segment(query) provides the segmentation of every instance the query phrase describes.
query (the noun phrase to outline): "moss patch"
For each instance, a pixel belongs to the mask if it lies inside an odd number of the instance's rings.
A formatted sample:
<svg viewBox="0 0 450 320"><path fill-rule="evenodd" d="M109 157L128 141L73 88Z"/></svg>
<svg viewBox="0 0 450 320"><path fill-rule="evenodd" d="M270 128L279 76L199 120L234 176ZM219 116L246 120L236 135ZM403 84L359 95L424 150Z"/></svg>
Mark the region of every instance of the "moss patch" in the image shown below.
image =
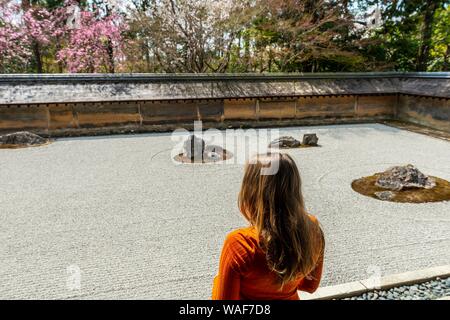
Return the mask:
<svg viewBox="0 0 450 320"><path fill-rule="evenodd" d="M230 152L218 146L206 146L205 151L203 154L203 158L201 159L192 159L181 153L175 156L174 159L175 161L183 163L212 163L224 161L228 159L232 158L233 154ZM209 157L208 154L211 150L215 150L215 152L219 154L221 157L217 159L218 158Z"/></svg>
<svg viewBox="0 0 450 320"><path fill-rule="evenodd" d="M47 145L51 143L51 141L49 140L44 143L38 144L0 144L0 149L17 149L34 147L38 147Z"/></svg>
<svg viewBox="0 0 450 320"><path fill-rule="evenodd" d="M301 144L300 146L296 147L269 147L269 149L276 149L274 150L279 149L279 150L286 149L291 149L308 148L314 148L321 147L321 145L311 145Z"/></svg>
<svg viewBox="0 0 450 320"><path fill-rule="evenodd" d="M390 190L395 195L389 200L382 200L387 201L405 203L424 203L429 202L450 201L450 182L446 180L436 177L432 177L436 180L436 185L433 189L415 188L405 188L399 191ZM351 185L353 190L361 194L380 200L375 194L378 192L389 191L386 189L374 185L381 173L377 173L373 175L354 180Z"/></svg>

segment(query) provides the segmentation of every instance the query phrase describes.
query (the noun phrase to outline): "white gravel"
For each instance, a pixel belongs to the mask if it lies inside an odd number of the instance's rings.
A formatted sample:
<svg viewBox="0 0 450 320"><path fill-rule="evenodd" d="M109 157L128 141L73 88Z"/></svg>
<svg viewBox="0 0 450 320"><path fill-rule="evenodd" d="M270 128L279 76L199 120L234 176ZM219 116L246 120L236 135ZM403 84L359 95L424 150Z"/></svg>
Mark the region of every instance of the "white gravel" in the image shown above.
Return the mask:
<svg viewBox="0 0 450 320"><path fill-rule="evenodd" d="M237 211L236 201L242 175L242 164L230 164L176 165L169 159L173 144L168 133L138 135L61 139L45 147L0 151L0 298L142 298L146 299L209 298L223 239L228 231L246 224ZM317 132L322 147L290 150L301 171L308 210L319 217L326 234L327 246L323 286L368 278L373 273L390 274L447 264L450 260L450 202L423 204L405 204L385 202L365 197L353 191L350 186L352 180L397 165L412 163L425 173L450 180L450 142L380 125L355 125L283 128L280 133L300 138L302 133ZM81 270L80 289L72 271Z"/></svg>

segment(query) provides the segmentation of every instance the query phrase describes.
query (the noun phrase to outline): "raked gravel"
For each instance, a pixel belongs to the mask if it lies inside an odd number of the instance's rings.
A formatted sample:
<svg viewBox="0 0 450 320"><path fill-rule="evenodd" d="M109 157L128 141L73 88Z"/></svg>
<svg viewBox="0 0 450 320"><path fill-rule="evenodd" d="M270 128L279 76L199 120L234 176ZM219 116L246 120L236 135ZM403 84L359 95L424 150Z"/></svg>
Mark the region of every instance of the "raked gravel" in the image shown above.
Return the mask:
<svg viewBox="0 0 450 320"><path fill-rule="evenodd" d="M174 145L170 134L150 134L60 139L44 147L0 151L0 299L25 298L76 298L209 299L222 245L227 232L247 224L238 212L236 203L244 166L234 161L243 155L239 151L228 164L178 165L171 161L171 151ZM391 166L412 163L425 173L450 180L450 142L377 124L281 128L280 135L292 135L300 140L303 133L317 132L321 147L289 150L300 168L307 209L320 220L326 235L325 269L322 286L331 285L368 278L374 274L381 276L448 264L450 260L450 202L422 204L406 204L386 202L362 196L351 189L351 180L385 170ZM226 146L236 154L234 145Z"/></svg>

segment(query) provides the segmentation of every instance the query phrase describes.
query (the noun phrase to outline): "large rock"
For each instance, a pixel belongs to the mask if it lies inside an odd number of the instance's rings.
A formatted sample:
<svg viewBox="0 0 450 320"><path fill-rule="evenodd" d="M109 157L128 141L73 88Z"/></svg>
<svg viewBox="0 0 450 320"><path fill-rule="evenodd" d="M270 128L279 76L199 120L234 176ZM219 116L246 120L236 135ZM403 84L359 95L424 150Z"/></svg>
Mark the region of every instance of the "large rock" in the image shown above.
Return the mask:
<svg viewBox="0 0 450 320"><path fill-rule="evenodd" d="M282 136L272 141L269 145L270 148L295 148L300 146L301 145L300 141L297 140L291 136Z"/></svg>
<svg viewBox="0 0 450 320"><path fill-rule="evenodd" d="M398 191L404 188L421 188L430 189L436 186L436 181L432 178L427 176L418 170L415 166L409 164L405 166L395 166L391 168L380 174L380 175L375 183L376 186L386 189Z"/></svg>
<svg viewBox="0 0 450 320"><path fill-rule="evenodd" d="M309 146L317 146L318 142L318 138L316 134L314 133L310 134L304 134L302 142L302 145Z"/></svg>
<svg viewBox="0 0 450 320"><path fill-rule="evenodd" d="M48 142L48 139L44 138L40 136L29 132L23 131L22 132L18 132L4 135L0 137L0 145L24 146L39 145L44 144Z"/></svg>
<svg viewBox="0 0 450 320"><path fill-rule="evenodd" d="M186 141L184 143L184 155L192 160L199 160L203 159L203 155L205 150L205 141L202 139L194 135L190 135Z"/></svg>

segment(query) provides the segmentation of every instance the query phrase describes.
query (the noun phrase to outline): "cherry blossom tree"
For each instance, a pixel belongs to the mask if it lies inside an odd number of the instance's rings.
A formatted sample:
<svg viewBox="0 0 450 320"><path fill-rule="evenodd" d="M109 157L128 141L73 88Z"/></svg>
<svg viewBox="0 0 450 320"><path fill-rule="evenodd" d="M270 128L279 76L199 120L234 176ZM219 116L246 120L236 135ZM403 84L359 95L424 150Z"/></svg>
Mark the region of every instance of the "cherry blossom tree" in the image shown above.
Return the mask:
<svg viewBox="0 0 450 320"><path fill-rule="evenodd" d="M81 7L76 0L68 0L61 6L50 9L25 1L19 2L12 0L0 0L0 72L22 72L30 68L40 73L45 72L64 71L64 66L68 72L114 72L121 67L121 60L123 56L122 49L126 44L123 34L127 29L127 25L121 15L112 7L106 6L106 13L95 7L90 10ZM56 61L60 67L56 70L53 69Z"/></svg>
<svg viewBox="0 0 450 320"><path fill-rule="evenodd" d="M120 14L108 6L106 14L102 15L99 9L94 7L94 11L76 10L76 21L72 21L73 27L67 30L67 46L59 51L57 55L58 60L65 63L69 72L114 72L120 63L123 58L123 48L126 44L126 40L123 35L129 28Z"/></svg>
<svg viewBox="0 0 450 320"><path fill-rule="evenodd" d="M19 3L9 0L4 0L0 2L0 7L2 14L0 17L0 68L4 71L20 71L30 65L34 64L37 72L40 73L44 71L43 62L43 58L59 38L64 35L64 26L65 16L64 8L60 8L50 11L43 7L36 5L32 5L26 1Z"/></svg>
<svg viewBox="0 0 450 320"><path fill-rule="evenodd" d="M28 39L29 45L31 48L38 73L42 73L44 71L43 62L43 57L48 56L49 50L58 50L59 44L65 33L65 21L67 16L64 8L58 8L51 11L45 8L37 6L30 6L23 14L22 20L24 29Z"/></svg>
<svg viewBox="0 0 450 320"><path fill-rule="evenodd" d="M29 39L28 38L25 29L21 28L14 20L14 16L18 9L18 8L9 1L4 0L0 0L0 72L14 72L21 71L27 63L32 54L28 46Z"/></svg>

